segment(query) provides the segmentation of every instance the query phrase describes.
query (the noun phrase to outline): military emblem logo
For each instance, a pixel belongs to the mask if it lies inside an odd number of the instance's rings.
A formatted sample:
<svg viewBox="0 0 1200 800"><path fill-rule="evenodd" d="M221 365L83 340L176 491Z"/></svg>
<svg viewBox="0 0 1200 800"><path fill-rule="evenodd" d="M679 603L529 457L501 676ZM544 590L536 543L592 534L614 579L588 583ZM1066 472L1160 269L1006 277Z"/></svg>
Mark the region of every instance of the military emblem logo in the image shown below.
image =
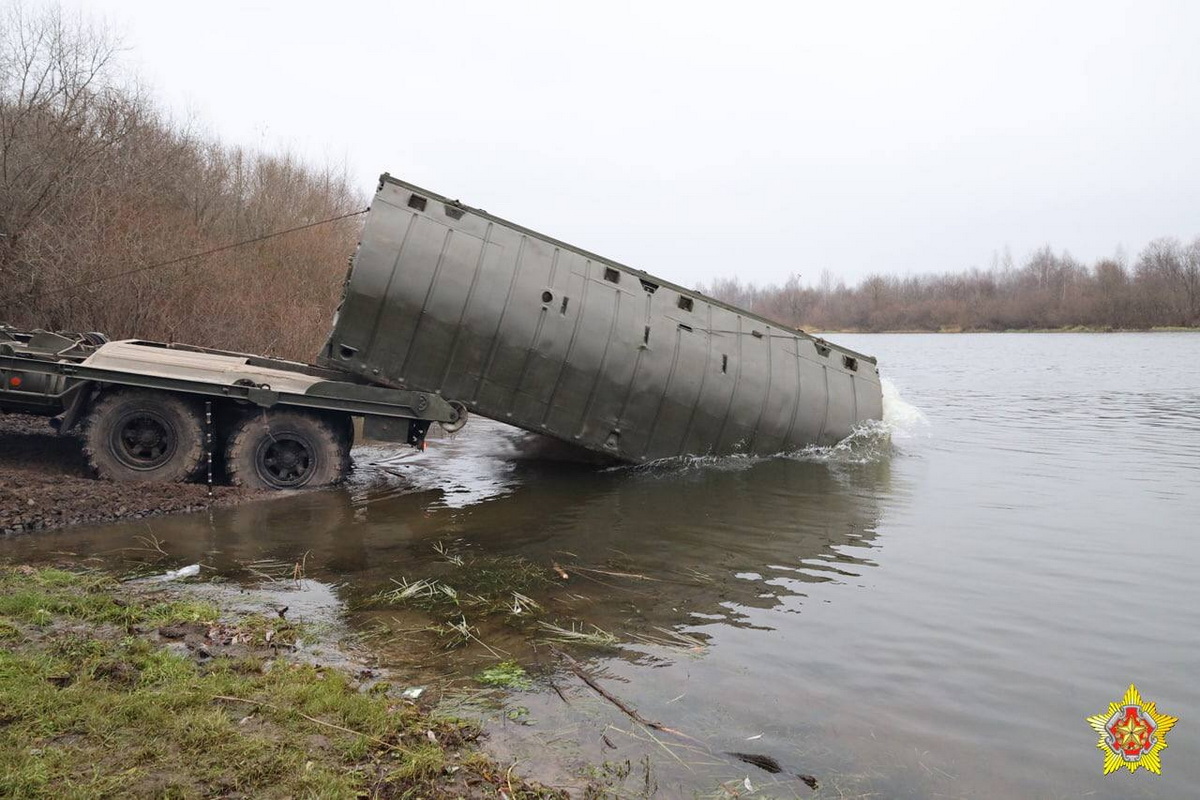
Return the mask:
<svg viewBox="0 0 1200 800"><path fill-rule="evenodd" d="M1141 766L1154 774L1161 774L1161 751L1167 747L1165 735L1177 723L1177 718L1159 713L1154 702L1143 701L1136 686L1131 684L1120 703L1110 703L1108 711L1086 718L1090 725L1099 735L1098 747L1104 754L1104 775L1109 774L1123 767L1134 773Z"/></svg>

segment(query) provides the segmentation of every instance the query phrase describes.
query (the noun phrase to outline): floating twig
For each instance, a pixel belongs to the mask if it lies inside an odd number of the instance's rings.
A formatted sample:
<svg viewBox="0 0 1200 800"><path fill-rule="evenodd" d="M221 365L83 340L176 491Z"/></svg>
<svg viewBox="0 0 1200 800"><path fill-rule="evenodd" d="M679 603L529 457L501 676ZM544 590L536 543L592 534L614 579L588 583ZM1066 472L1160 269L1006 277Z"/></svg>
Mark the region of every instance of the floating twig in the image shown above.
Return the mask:
<svg viewBox="0 0 1200 800"><path fill-rule="evenodd" d="M553 635L552 639L562 642L575 642L603 647L612 647L618 645L618 640L615 635L592 624L592 631L586 631L582 626L566 628L543 621L539 621L540 628Z"/></svg>
<svg viewBox="0 0 1200 800"><path fill-rule="evenodd" d="M635 709L603 688L575 659L560 650L552 647L552 651L556 653L578 677L598 694L615 706L632 719L646 727L665 732L695 742L703 744L699 740L661 723L646 718Z"/></svg>
<svg viewBox="0 0 1200 800"><path fill-rule="evenodd" d="M657 582L661 582L661 579L640 574L584 567L576 564L571 567L577 571L600 574L612 577L627 578Z"/></svg>

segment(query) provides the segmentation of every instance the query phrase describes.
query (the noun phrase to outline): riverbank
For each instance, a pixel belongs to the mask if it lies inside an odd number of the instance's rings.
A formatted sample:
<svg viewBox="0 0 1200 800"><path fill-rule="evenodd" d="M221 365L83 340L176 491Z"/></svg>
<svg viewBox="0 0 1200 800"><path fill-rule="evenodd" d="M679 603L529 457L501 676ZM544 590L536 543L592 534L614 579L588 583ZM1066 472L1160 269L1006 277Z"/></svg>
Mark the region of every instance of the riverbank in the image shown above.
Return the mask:
<svg viewBox="0 0 1200 800"><path fill-rule="evenodd" d="M202 510L212 505L240 502L258 494L226 486L215 486L210 498L208 487L200 484L120 483L97 480L91 477L77 436L58 436L45 418L14 414L0 415L0 534L15 534L79 524L143 518L158 515Z"/></svg>
<svg viewBox="0 0 1200 800"><path fill-rule="evenodd" d="M481 732L474 724L437 716L418 699L407 698L376 670L367 669L329 642L298 649L299 642L313 643L320 633L287 619L286 609L268 615L233 611L216 599L221 595L150 583L122 583L102 573L21 566L0 568L0 796L16 798L161 796L182 797L565 797L563 793L520 779L511 768L494 762L476 746Z"/></svg>

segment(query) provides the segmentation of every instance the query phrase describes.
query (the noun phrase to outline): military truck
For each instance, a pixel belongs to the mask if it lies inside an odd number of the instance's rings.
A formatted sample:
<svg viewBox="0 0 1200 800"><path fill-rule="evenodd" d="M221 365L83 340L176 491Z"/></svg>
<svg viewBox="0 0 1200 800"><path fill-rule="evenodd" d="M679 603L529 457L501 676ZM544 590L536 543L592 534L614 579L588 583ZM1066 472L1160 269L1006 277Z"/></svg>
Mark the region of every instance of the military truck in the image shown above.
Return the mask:
<svg viewBox="0 0 1200 800"><path fill-rule="evenodd" d="M638 463L687 454L771 453L838 441L883 412L876 360L543 235L385 174L380 179L327 343L313 365L173 343L110 341L103 335L21 331L0 325L0 410L49 415L61 434L81 430L85 452L97 475L114 480L187 480L216 468L238 486L287 489L335 483L346 476L354 417L362 417L365 436L422 447L432 422L457 431L472 412L561 440L617 461Z"/></svg>

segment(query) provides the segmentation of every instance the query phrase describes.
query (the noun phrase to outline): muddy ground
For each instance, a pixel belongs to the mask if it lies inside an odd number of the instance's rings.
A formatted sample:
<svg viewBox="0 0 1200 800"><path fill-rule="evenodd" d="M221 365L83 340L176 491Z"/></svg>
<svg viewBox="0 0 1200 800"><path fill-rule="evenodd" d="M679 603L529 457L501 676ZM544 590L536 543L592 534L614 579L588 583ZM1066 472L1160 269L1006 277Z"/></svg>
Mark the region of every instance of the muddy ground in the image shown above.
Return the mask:
<svg viewBox="0 0 1200 800"><path fill-rule="evenodd" d="M208 486L199 484L115 483L92 478L77 436L58 436L45 418L13 414L0 414L0 535L22 533L70 525L202 510L212 505L238 502L256 494L226 486L215 486L210 499Z"/></svg>

